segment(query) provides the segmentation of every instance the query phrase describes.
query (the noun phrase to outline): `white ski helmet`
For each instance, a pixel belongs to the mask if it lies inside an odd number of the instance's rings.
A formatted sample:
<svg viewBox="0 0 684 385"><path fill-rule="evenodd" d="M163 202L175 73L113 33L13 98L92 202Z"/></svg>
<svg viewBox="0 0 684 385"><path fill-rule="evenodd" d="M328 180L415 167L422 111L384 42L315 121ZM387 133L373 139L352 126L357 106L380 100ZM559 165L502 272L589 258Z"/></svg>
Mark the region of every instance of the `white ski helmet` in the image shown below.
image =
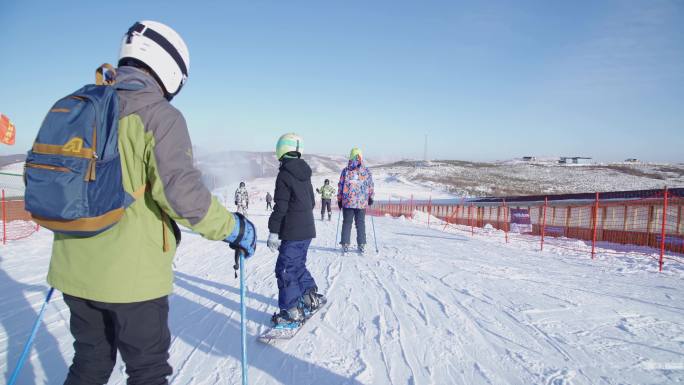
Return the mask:
<svg viewBox="0 0 684 385"><path fill-rule="evenodd" d="M152 71L153 75L162 87L166 98L170 100L178 93L188 78L189 64L189 52L185 43L178 33L165 24L153 21L141 21L135 23L124 36L121 46L119 58L119 66L131 59L141 62Z"/></svg>

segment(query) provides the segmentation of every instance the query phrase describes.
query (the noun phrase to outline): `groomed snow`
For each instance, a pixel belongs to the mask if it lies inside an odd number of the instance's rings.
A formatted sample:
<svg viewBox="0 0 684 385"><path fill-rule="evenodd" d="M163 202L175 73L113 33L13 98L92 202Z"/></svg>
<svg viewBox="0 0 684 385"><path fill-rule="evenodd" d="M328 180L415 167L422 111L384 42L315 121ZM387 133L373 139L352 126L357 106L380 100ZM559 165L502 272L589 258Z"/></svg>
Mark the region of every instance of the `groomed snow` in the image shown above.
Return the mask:
<svg viewBox="0 0 684 385"><path fill-rule="evenodd" d="M444 233L402 218L375 218L380 254L340 256L335 247L336 213L332 222L317 222L318 237L310 249L309 266L321 290L329 296L329 306L316 315L295 339L267 346L256 341L255 336L264 328L277 305L277 290L273 273L276 256L265 247L267 215L260 207L253 206L251 218L258 225L260 240L257 255L247 262L250 384L660 384L684 382L684 290L682 269L669 269L660 274L649 259L604 257L592 261L587 254L551 248L543 253L515 242L506 245L498 237L470 236L465 232ZM176 282L171 301L170 321L173 338L171 349L172 384L236 384L240 382L239 295L232 268L232 253L224 243L207 241L186 231L175 261ZM47 288L45 281L52 234L43 230L31 237L2 246L0 265L0 367L5 381L16 362ZM72 355L72 339L68 330L69 311L58 294L48 308L29 363L21 375L20 384L58 384L62 382ZM119 360L109 384L125 384L124 366Z"/></svg>

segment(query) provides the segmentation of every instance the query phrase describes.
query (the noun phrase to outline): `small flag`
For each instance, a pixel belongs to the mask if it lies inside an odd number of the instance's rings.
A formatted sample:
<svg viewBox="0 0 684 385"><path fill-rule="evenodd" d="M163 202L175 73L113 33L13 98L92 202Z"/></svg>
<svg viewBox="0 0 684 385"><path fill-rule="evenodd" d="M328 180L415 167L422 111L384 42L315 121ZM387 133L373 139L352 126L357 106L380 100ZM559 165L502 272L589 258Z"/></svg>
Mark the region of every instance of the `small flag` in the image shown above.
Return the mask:
<svg viewBox="0 0 684 385"><path fill-rule="evenodd" d="M15 127L10 121L8 117L0 113L0 142L8 145L12 145L15 143L16 131Z"/></svg>

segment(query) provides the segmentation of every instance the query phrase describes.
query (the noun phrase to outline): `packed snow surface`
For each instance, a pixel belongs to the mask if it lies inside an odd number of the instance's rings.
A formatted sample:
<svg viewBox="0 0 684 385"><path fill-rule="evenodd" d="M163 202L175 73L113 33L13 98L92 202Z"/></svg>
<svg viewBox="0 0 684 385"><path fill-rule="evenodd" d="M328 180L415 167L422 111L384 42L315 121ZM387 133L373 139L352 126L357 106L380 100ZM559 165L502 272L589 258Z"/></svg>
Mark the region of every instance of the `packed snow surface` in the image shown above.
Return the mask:
<svg viewBox="0 0 684 385"><path fill-rule="evenodd" d="M308 265L320 289L330 301L293 340L266 345L255 340L277 307L277 289L273 272L276 256L265 247L267 215L261 207L253 207L250 218L258 225L260 239L257 254L246 264L249 372L250 384L663 384L684 382L684 271L670 267L660 274L651 259L600 255L592 261L587 254L553 248L540 252L520 242L504 243L500 237L473 236L463 231L443 232L404 218L374 217L379 253L371 242L367 255L341 256L335 247L336 213L332 222L317 222L317 236L310 249ZM176 281L170 305L172 384L240 384L240 321L238 280L233 277L233 254L225 243L208 241L186 231L175 261ZM52 235L43 229L30 238L2 245L0 270L0 368L6 381L16 362L47 289L45 281ZM59 294L49 304L29 361L20 378L20 384L61 384L73 354L68 309ZM125 367L119 360L109 384L125 384Z"/></svg>

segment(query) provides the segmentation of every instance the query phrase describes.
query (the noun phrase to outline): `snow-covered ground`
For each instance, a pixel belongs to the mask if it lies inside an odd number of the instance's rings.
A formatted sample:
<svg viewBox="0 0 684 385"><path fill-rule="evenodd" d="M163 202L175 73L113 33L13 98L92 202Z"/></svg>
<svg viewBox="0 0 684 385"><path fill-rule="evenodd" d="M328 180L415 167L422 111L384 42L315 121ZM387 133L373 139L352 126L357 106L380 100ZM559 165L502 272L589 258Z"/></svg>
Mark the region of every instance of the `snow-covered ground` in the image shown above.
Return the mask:
<svg viewBox="0 0 684 385"><path fill-rule="evenodd" d="M317 222L318 236L311 245L308 265L322 292L328 295L329 305L312 319L295 339L266 346L255 339L277 307L277 291L273 272L276 256L265 247L267 214L255 206L251 215L259 230L259 250L246 266L248 289L248 347L251 384L660 384L684 382L684 271L674 268L658 274L656 265L648 259L601 255L593 262L587 254L551 248L543 253L516 242L506 244L496 237L469 236L466 232L442 232L404 219L375 218L379 254L341 256L335 248L336 222ZM170 317L172 334L171 361L174 368L171 384L237 384L240 377L239 299L238 282L233 276L231 252L224 243L208 241L186 232L175 261L176 279ZM18 357L46 291L45 277L49 260L51 233L43 230L28 239L9 243L0 250L0 370L5 381ZM72 355L72 339L68 330L69 312L59 294L49 306L28 365L21 376L20 384L57 384L62 382ZM125 384L124 364L118 362L109 384Z"/></svg>

